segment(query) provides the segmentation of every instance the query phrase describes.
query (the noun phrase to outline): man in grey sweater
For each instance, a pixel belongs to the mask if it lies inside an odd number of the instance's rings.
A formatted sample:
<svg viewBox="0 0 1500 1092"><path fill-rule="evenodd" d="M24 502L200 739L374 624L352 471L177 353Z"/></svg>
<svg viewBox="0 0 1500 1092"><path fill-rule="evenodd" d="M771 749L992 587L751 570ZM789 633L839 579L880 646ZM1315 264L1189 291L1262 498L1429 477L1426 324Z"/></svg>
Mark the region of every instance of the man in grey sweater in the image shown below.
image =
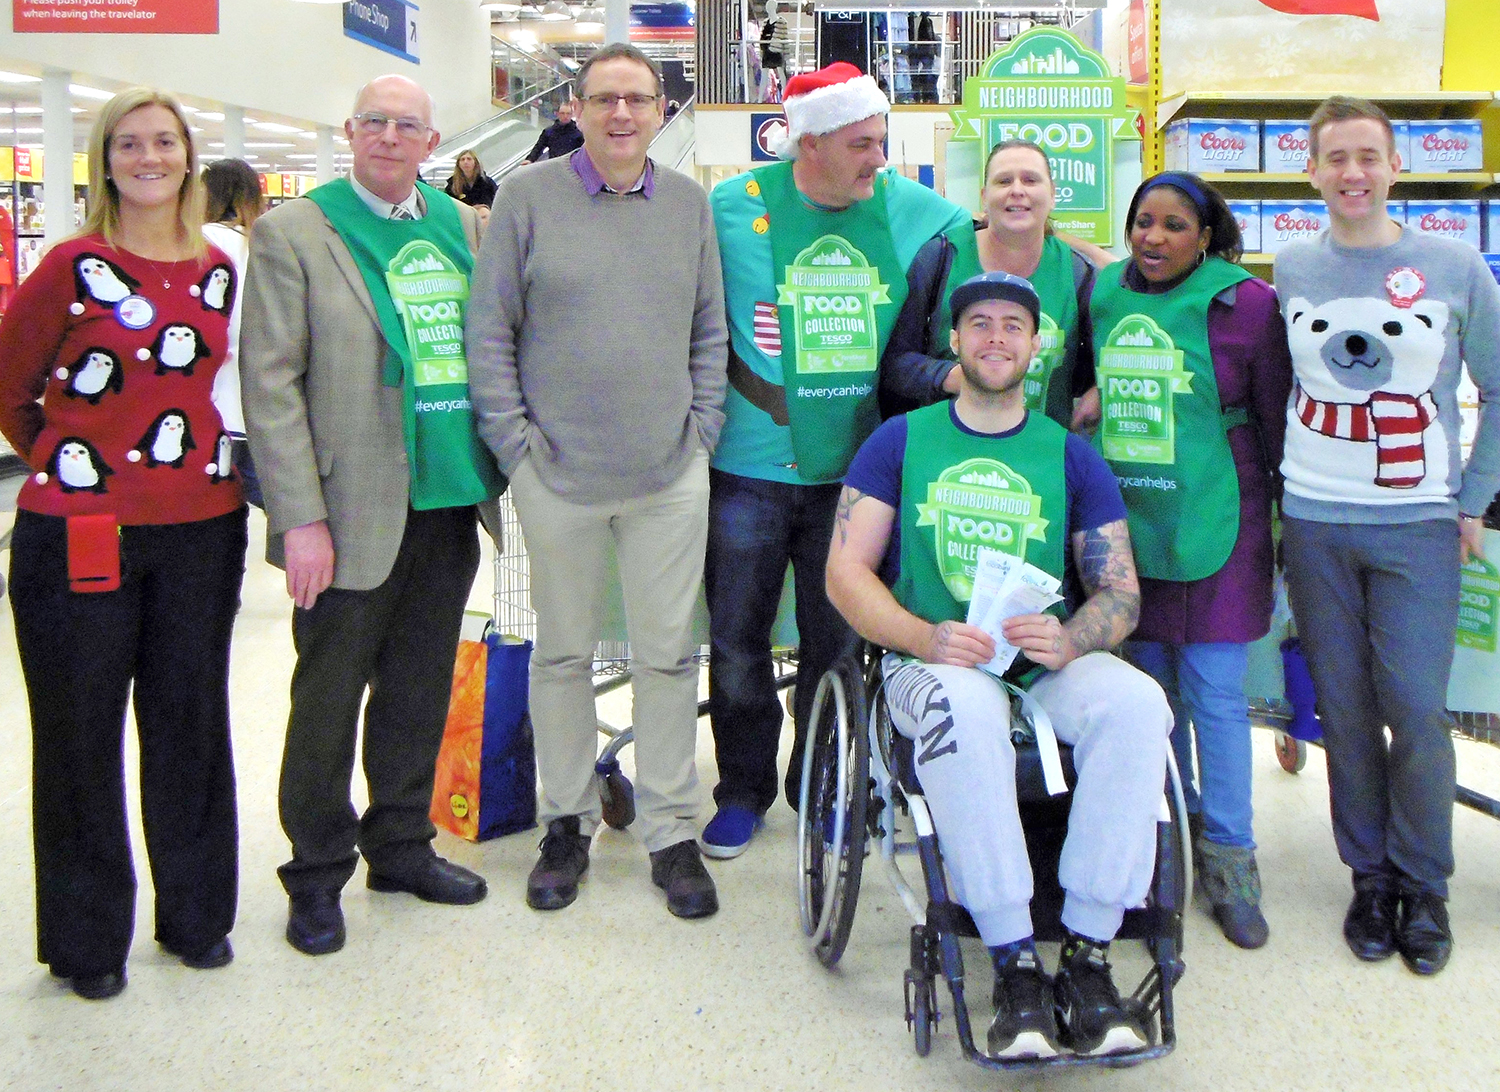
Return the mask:
<svg viewBox="0 0 1500 1092"><path fill-rule="evenodd" d="M723 420L727 339L717 241L705 193L696 183L647 159L649 142L663 122L661 71L636 48L618 43L597 51L580 69L576 82L585 146L569 155L514 174L501 185L474 274L467 319L470 386L480 432L509 480L530 558L531 596L539 627L529 689L547 834L528 882L527 902L536 909L560 909L575 900L601 810L592 772L597 744L591 658L601 630L610 548L618 557L634 681L637 827L650 852L652 877L677 917L702 917L717 911L717 897L695 842L697 795L695 763L698 673L690 619L701 581L707 533L708 462Z"/></svg>
<svg viewBox="0 0 1500 1092"><path fill-rule="evenodd" d="M1296 382L1289 408L1284 461L1283 541L1293 609L1317 692L1328 762L1333 826L1340 857L1351 868L1355 893L1344 922L1345 940L1358 959L1375 962L1398 951L1411 971L1429 976L1444 967L1453 944L1445 901L1454 864L1452 842L1455 758L1445 700L1458 620L1460 562L1482 550L1481 517L1500 486L1500 417L1483 414L1467 467L1460 458L1457 388L1465 363L1486 404L1500 399L1500 292L1477 250L1460 242L1424 235L1391 220L1385 202L1400 165L1389 120L1377 106L1336 96L1321 105L1310 122L1310 178L1328 204L1330 231L1282 250L1275 263L1275 282L1285 312Z"/></svg>

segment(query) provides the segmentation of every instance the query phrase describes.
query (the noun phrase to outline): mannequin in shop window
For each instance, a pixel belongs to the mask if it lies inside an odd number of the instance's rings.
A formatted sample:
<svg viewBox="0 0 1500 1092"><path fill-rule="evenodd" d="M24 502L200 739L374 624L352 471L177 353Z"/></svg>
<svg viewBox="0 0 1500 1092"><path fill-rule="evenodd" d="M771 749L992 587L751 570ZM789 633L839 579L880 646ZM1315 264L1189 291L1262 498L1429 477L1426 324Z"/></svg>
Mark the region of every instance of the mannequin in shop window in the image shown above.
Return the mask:
<svg viewBox="0 0 1500 1092"><path fill-rule="evenodd" d="M765 15L760 34L761 73L760 98L762 102L778 102L786 82L786 56L789 51L789 33L786 19L777 18L780 6L777 0L765 0Z"/></svg>

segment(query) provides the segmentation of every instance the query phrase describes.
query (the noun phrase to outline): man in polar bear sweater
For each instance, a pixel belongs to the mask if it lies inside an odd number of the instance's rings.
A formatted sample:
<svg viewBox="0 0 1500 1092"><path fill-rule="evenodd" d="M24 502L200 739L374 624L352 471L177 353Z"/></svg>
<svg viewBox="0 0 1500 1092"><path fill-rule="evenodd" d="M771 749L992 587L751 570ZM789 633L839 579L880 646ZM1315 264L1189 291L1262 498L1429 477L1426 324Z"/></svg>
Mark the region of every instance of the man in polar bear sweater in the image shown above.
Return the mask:
<svg viewBox="0 0 1500 1092"><path fill-rule="evenodd" d="M1460 562L1482 547L1481 517L1500 486L1500 418L1484 414L1467 468L1461 463L1456 389L1465 363L1485 402L1500 398L1500 291L1477 250L1456 241L1420 234L1391 220L1385 203L1400 165L1386 114L1363 100L1334 97L1321 104L1310 122L1309 178L1328 204L1330 228L1315 239L1289 245L1276 257L1275 282L1284 307L1296 382L1288 408L1283 539L1293 609L1317 692L1328 761L1333 828L1341 859L1352 869L1355 894L1343 924L1345 939L1357 958L1375 962L1398 951L1411 971L1432 975L1443 968L1453 945L1445 901L1451 872L1455 761L1445 700L1457 622Z"/></svg>

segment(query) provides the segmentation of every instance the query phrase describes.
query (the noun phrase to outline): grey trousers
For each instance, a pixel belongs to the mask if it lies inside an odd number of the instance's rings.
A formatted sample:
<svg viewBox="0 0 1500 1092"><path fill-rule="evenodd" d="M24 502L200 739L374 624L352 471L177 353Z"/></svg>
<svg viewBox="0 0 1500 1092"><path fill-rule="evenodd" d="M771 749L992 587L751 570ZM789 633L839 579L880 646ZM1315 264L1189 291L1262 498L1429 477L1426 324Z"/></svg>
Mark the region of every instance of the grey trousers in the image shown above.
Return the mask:
<svg viewBox="0 0 1500 1092"><path fill-rule="evenodd" d="M631 658L637 820L634 826L650 852L696 837L698 787L696 764L698 671L692 628L693 609L702 581L708 522L708 455L700 449L678 480L651 495L619 501L575 504L543 486L528 460L519 464L510 484L530 560L531 598L537 621L537 639L530 670L530 704L541 790L539 820L543 826L562 816L579 815L581 832L589 835L599 826L601 806L593 775L598 742L591 662L604 620L608 549L613 544L621 580Z"/></svg>
<svg viewBox="0 0 1500 1092"><path fill-rule="evenodd" d="M1114 938L1126 909L1140 904L1148 892L1155 865L1155 826L1163 798L1172 714L1162 690L1149 676L1108 653L1095 652L1039 679L1029 691L1051 718L1058 740L1073 745L1077 778L1058 876L1066 893L1061 921L1072 931L1102 942ZM894 727L916 743L917 769L939 838L956 900L970 912L986 946L1002 945L1031 936L1032 875L1016 801L1014 748L1009 735L1009 699L996 680L978 669L907 662L887 672L886 694Z"/></svg>
<svg viewBox="0 0 1500 1092"><path fill-rule="evenodd" d="M1383 875L1395 881L1402 877L1444 897L1453 868L1452 813L1456 787L1455 756L1445 698L1453 658L1459 594L1459 535L1454 520L1430 520L1398 525L1345 525L1289 518L1284 521L1283 537L1291 604L1316 691L1327 757L1333 830L1340 858L1359 876Z"/></svg>

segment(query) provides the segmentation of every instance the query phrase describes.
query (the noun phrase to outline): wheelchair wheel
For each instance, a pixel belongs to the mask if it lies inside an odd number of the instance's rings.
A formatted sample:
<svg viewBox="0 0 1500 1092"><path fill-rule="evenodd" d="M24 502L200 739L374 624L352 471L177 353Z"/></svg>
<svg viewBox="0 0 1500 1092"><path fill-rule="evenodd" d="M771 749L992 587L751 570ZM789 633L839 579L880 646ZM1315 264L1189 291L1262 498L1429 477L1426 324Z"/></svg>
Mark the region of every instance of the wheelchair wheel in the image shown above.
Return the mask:
<svg viewBox="0 0 1500 1092"><path fill-rule="evenodd" d="M1298 774L1304 769L1307 759L1307 744L1287 732L1277 731L1275 738L1275 751L1278 762L1284 771L1290 774Z"/></svg>
<svg viewBox="0 0 1500 1092"><path fill-rule="evenodd" d="M840 959L852 928L865 850L867 808L869 799L869 750L864 683L857 665L851 659L833 668L818 681L804 749L798 829L799 898L802 927L820 961L831 968Z"/></svg>
<svg viewBox="0 0 1500 1092"><path fill-rule="evenodd" d="M908 970L905 975L908 995L906 1019L914 1038L914 1048L919 1057L926 1057L930 1053L932 1032L936 1022L935 1009L935 984L931 978L923 978Z"/></svg>

